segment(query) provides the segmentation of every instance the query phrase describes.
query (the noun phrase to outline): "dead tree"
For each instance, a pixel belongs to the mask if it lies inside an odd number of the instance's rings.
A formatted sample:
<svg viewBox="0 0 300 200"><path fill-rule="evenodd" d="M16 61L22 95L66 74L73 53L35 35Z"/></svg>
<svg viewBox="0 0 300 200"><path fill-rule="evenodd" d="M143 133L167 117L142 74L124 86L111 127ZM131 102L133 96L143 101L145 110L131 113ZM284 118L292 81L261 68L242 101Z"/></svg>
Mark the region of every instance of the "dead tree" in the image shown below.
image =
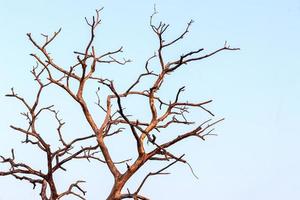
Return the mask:
<svg viewBox="0 0 300 200"><path fill-rule="evenodd" d="M107 200L118 200L127 198L144 200L149 199L140 193L147 179L151 176L167 174L166 169L179 162L188 164L183 155L174 155L169 149L185 139L192 137L205 140L207 136L212 135L213 127L224 119L214 119L214 114L205 107L213 100L198 102L181 101L180 96L186 87L179 88L172 101L168 102L161 98L158 93L163 84L167 84L165 78L173 74L181 67L210 57L222 51L229 51L240 50L236 48L232 48L225 42L224 46L212 52L205 53L203 48L183 53L174 60L167 60L164 55L165 51L181 40L188 34L192 21L187 24L185 30L177 37L170 41L166 41L164 35L169 25L162 22L155 24L152 19L157 12L155 11L150 18L150 26L157 38L159 44L155 54L145 61L145 72L139 75L125 91L117 91L113 81L96 75L99 65L110 64L126 65L130 60L120 60L116 57L122 52L122 48L99 55L94 47L95 31L101 22L100 15L101 10L96 10L96 15L90 20L85 20L90 29L90 37L83 52L75 51L77 62L69 68L56 63L47 49L61 31L55 32L52 36L44 35L45 39L41 45L28 32L27 37L39 53L30 55L37 61L37 66L31 71L39 87L34 103L31 104L21 97L12 89L8 97L16 98L28 109L23 115L28 119L28 127L24 128L13 126L11 128L25 135L24 143L34 145L47 156L46 167L46 171L34 169L28 164L16 162L13 149L10 157L1 156L2 162L9 165L10 169L5 172L0 172L1 176L11 175L18 179L30 182L34 186L41 185L40 199L59 199L67 195L74 195L83 200L85 192L80 186L81 180L74 183L64 192L59 193L52 175L58 170L64 170L64 164L75 159L93 159L105 163L114 179L114 183ZM52 106L40 108L39 101L44 89L49 86L56 86L67 93L79 105L86 120L93 131L91 135L66 142L60 129L64 124ZM136 148L136 159L117 162L112 157L106 142L110 137L117 137L125 132L130 133L127 137L131 137L135 140ZM54 151L36 128L37 119L42 112L51 112L58 123L57 134L61 146ZM195 121L189 121L186 116L190 108L199 108L212 117L207 120L198 124L186 132L173 132L174 137L168 141L161 143L157 142L162 130L166 130L173 125L180 126L195 124ZM105 115L101 122L93 117L90 110L90 106L83 95L87 82L92 82L100 88L106 88L111 92L106 98L97 93L97 104ZM132 96L138 96L143 98L148 105L150 120L146 121L139 120L130 115L130 111L124 109L123 100ZM134 174L147 163L153 161L166 163L160 170L147 174L133 193L129 190L124 191L124 187ZM150 88L134 89L148 78L153 81ZM84 146L87 140L94 140L95 146ZM126 171L121 171L117 164L126 164ZM50 187L50 195L46 194L46 187ZM156 58L158 65L153 66L153 62ZM146 150L145 145L152 146Z"/></svg>

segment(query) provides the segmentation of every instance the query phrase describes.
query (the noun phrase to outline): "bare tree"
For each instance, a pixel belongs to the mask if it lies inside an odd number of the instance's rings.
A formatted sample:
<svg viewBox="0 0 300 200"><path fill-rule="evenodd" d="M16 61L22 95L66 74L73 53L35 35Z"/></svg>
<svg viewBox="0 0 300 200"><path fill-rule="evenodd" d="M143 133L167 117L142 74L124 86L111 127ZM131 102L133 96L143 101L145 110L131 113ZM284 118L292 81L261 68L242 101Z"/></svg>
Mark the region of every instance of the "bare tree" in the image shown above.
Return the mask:
<svg viewBox="0 0 300 200"><path fill-rule="evenodd" d="M201 48L181 54L176 60L167 60L163 53L187 35L193 21L188 22L184 31L171 41L166 41L164 36L169 25L162 22L155 24L152 18L157 14L156 10L150 18L150 26L157 37L158 47L154 54L145 63L145 72L140 74L125 91L117 91L113 81L96 75L99 65L108 64L115 64L124 65L131 61L126 59L121 60L116 57L122 52L122 48L98 55L94 47L95 31L101 22L100 15L101 10L96 10L96 14L91 20L85 19L90 29L90 37L83 52L75 51L77 62L69 68L64 67L55 62L47 48L59 34L61 29L50 36L44 35L44 42L40 44L28 32L27 37L39 53L30 55L36 60L37 64L31 71L36 82L39 86L34 102L31 104L12 90L7 96L18 100L26 107L27 111L21 114L27 118L28 126L23 128L14 126L10 127L25 136L24 143L33 145L46 155L47 170L35 169L28 164L16 161L13 149L9 157L1 156L2 162L11 166L8 170L0 173L1 176L12 176L18 179L27 181L35 186L39 185L41 189L40 195L42 200L51 199L60 199L67 195L74 195L83 200L86 192L79 185L84 181L80 180L70 185L64 192L58 192L57 186L53 178L54 174L59 170L65 170L64 165L76 159L92 159L104 163L108 168L114 180L114 183L107 200L116 200L129 198L146 200L148 198L140 194L143 186L151 176L168 174L165 170L177 163L189 164L184 158L184 154L175 156L169 149L185 139L192 137L205 140L207 136L212 135L213 127L224 119L213 119L214 114L205 107L213 100L198 102L181 101L180 96L186 87L179 88L172 101L167 102L157 94L165 82L165 78L171 75L180 68L185 65L208 58L222 51L229 51L240 50L236 48L231 48L225 41L225 45L215 51L203 54L205 49ZM86 120L93 131L91 135L76 138L71 141L66 141L61 130L64 123L59 117L57 112L52 105L47 107L40 107L40 98L45 88L51 86L56 86L67 93L79 105ZM121 134L126 131L131 134L127 136L135 139L136 149L136 157L132 160L125 159L116 163L112 157L106 141ZM38 117L43 112L52 113L58 124L57 135L60 146L53 150L36 127ZM148 105L150 118L147 122L130 115L130 111L125 109L123 101L130 96L141 97ZM164 164L160 170L148 173L141 181L138 187L132 193L130 190L124 191L124 187L134 174L147 163L157 161ZM106 116L100 122L91 115L90 106L83 95L88 81L98 86L97 97L97 105ZM162 130L166 130L173 125L180 126L190 125L194 124L193 128L185 132L174 132L172 139L161 143L157 142ZM194 121L189 121L186 116L191 108L199 108L212 117L196 126ZM152 81L150 88L136 89L147 78ZM106 88L111 92L107 97L99 95L100 88ZM127 165L126 170L121 171L119 165ZM156 58L158 65L152 66ZM87 145L94 141L95 145ZM145 145L151 146L145 149Z"/></svg>

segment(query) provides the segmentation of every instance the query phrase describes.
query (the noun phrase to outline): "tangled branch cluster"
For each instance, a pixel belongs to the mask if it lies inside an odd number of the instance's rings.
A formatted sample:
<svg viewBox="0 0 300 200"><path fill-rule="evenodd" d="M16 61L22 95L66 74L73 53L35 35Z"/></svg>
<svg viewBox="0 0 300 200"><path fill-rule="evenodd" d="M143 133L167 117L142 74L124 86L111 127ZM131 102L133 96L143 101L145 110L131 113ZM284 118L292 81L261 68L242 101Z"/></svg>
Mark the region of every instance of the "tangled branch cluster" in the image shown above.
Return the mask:
<svg viewBox="0 0 300 200"><path fill-rule="evenodd" d="M188 164L183 155L175 155L168 149L189 137L195 137L204 140L207 136L212 135L213 127L223 119L214 120L210 119L183 133L174 133L174 138L164 143L158 143L156 138L160 136L160 130L166 130L172 125L188 125L196 123L188 120L185 116L190 108L199 108L206 112L212 117L215 115L204 106L213 101L193 102L181 101L180 96L186 87L181 87L174 96L173 102L165 102L157 93L165 82L165 78L171 75L184 65L208 58L222 51L231 51L238 50L238 48L231 48L227 43L222 47L212 52L203 55L204 48L184 53L175 60L167 60L164 55L165 51L181 40L188 34L192 21L188 23L184 31L177 37L169 42L164 39L164 35L169 26L161 22L155 25L153 20L156 10L150 18L150 26L158 40L158 47L156 53L145 62L145 72L139 75L125 91L117 91L113 81L96 75L99 64L113 64L124 65L131 61L126 59L118 59L117 56L122 52L122 48L99 55L94 47L95 31L101 23L100 14L101 10L96 10L96 14L91 20L85 19L90 29L90 37L83 52L75 51L77 62L68 68L62 66L55 62L47 48L61 32L61 28L51 36L43 35L45 39L41 45L28 32L27 36L39 53L30 55L36 60L37 64L31 71L36 82L39 86L34 102L30 103L20 96L12 89L10 94L6 95L20 101L26 108L28 112L22 113L28 121L28 126L24 128L13 126L11 128L25 135L24 143L33 145L46 155L47 170L34 169L28 164L16 161L13 149L10 157L1 156L1 162L10 165L9 171L0 172L0 176L13 176L18 179L28 181L35 187L40 184L40 195L42 200L55 200L71 194L83 200L86 193L81 187L82 180L77 181L69 186L64 192L59 192L53 177L58 170L65 170L65 164L76 159L96 160L107 165L114 179L114 184L107 198L111 200L128 198L137 199L149 199L140 194L142 188L149 177L156 175L164 175L166 169L179 162ZM93 131L91 135L76 138L70 141L66 141L62 132L64 122L59 118L58 113L52 105L47 107L40 107L40 98L45 88L51 86L57 86L67 93L79 105L86 120ZM121 133L126 130L130 132L136 143L137 157L132 160L114 161L106 144L106 140ZM57 123L57 136L60 146L56 149L51 148L42 134L37 128L38 118L42 112L52 113ZM99 85L99 89L105 87L111 92L108 96L102 97L97 90L97 104L106 116L100 121L92 116L90 109L83 94L86 84L91 81ZM131 96L140 96L147 102L150 109L151 121L136 120L124 110L123 99ZM152 161L168 162L166 166L157 171L148 173L134 192L123 192L125 184L144 164ZM136 86L149 77L154 78L151 87L144 90L136 90ZM126 164L127 168L126 172L121 172L118 166L120 164ZM154 69L151 62L157 58L159 66ZM146 152L145 147L147 143L153 146L152 150ZM87 140L96 142L90 146L85 146ZM116 108L112 106L113 101L117 104ZM71 87L77 84L77 88ZM122 127L127 126L128 130Z"/></svg>

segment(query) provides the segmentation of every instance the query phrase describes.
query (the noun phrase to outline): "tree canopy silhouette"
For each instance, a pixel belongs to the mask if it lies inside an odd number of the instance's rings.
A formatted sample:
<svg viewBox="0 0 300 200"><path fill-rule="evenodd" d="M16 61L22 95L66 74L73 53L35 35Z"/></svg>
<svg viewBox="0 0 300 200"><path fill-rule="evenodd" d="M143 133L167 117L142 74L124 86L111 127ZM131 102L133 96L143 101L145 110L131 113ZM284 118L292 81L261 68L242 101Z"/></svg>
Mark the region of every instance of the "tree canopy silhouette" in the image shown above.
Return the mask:
<svg viewBox="0 0 300 200"><path fill-rule="evenodd" d="M234 51L240 49L230 47L226 42L222 47L211 52L207 52L202 48L183 53L173 60L166 59L164 52L186 37L193 22L188 22L185 29L175 38L169 41L165 39L166 30L169 29L169 25L162 22L155 23L154 18L157 13L156 11L151 15L149 24L157 39L158 45L154 55L149 56L144 65L144 72L138 75L124 91L118 91L114 81L98 75L100 65L110 64L125 65L131 60L118 58L123 51L123 47L101 54L97 54L97 48L94 44L97 29L101 22L100 16L102 8L90 19L85 18L90 32L89 39L83 51L73 51L76 58L76 63L69 67L63 66L56 62L48 50L48 46L52 44L60 33L61 29L51 35L42 35L45 40L41 43L34 39L31 33L27 34L29 40L38 52L30 54L36 60L37 64L31 71L38 88L33 102L28 101L13 89L6 96L16 99L25 106L26 112L22 113L29 123L26 127L11 125L12 129L25 136L23 143L36 146L46 157L44 164L47 170L35 169L30 163L30 157L26 163L17 161L14 148L9 156L1 156L1 162L7 165L7 171L0 171L0 176L12 176L17 179L31 183L34 188L39 187L41 200L51 200L62 199L66 196L72 195L84 200L86 192L82 187L83 179L71 184L64 190L58 187L54 177L57 172L65 169L66 164L75 160L96 160L107 166L114 181L111 191L107 196L107 200L118 200L127 198L144 200L149 199L142 194L142 188L150 177L169 174L165 171L176 163L183 163L190 166L184 157L185 153L176 156L169 148L191 137L205 140L207 136L213 135L214 126L224 119L214 119L214 114L205 106L213 101L211 100L193 102L181 100L181 94L186 90L184 86L178 89L171 101L166 100L158 94L163 84L168 84L166 77L175 73L183 66L209 58L222 51ZM41 95L47 95L46 87L55 87L69 95L79 106L92 132L83 137L75 137L71 140L65 139L62 129L64 123L53 105L43 107L40 103ZM111 150L105 142L122 134L126 134L135 140L135 157L117 161L111 156ZM52 114L57 124L57 145L53 147L47 140L44 132L41 132L37 126L42 113ZM162 164L159 170L147 173L135 190L124 190L126 184L136 172L150 162L158 162ZM123 101L130 97L147 103L147 108L141 108L151 117L148 121L131 116L130 110L125 109ZM98 87L96 94L98 110L104 114L104 118L100 120L95 118L91 111L91 106L86 100L84 94L88 81ZM190 108L198 108L212 117L200 122L190 121L187 116ZM189 131L181 132L172 130L172 137L167 141L161 142L157 139L161 137L162 130L167 131L174 125L178 127L192 125ZM142 82L148 80L152 85L147 88L139 87ZM107 89L110 94L104 95L99 91L103 88ZM126 170L121 170L120 165L126 165Z"/></svg>

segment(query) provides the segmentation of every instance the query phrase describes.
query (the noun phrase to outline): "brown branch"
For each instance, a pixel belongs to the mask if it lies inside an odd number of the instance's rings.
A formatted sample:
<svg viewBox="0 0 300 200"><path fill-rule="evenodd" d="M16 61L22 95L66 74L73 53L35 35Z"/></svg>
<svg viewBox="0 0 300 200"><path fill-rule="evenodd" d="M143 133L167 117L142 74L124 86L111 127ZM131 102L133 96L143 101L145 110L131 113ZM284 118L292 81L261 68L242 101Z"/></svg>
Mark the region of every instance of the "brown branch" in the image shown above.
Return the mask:
<svg viewBox="0 0 300 200"><path fill-rule="evenodd" d="M205 137L202 135L201 134L205 132L208 129L220 122L224 120L224 118L221 119L216 121L210 124L207 124L206 127L203 127L203 125L204 125L210 121L211 120L208 120L203 123L196 128L189 132L182 134L178 136L174 139L161 145L160 146L165 149L179 142L188 137L194 136L198 137L203 140L205 140ZM157 150L153 150L153 151L157 151L160 149L155 149ZM205 136L207 136L206 134Z"/></svg>
<svg viewBox="0 0 300 200"><path fill-rule="evenodd" d="M28 110L29 112L31 109L31 108L24 98L23 98L19 96L14 92L14 88L11 88L11 94L7 94L4 96L8 97L12 97L17 99L21 101L25 106Z"/></svg>
<svg viewBox="0 0 300 200"><path fill-rule="evenodd" d="M27 35L32 44L39 50L41 51L46 58L47 59L47 63L51 65L54 68L65 75L69 75L69 77L71 77L77 80L81 80L79 79L81 78L74 74L71 74L67 71L58 65L54 63L52 58L51 58L49 54L46 50L46 49L42 47L46 44L44 44L41 46L32 38L31 33L27 33ZM39 63L43 64L44 66L47 65L43 62L39 62L42 61L36 58L38 57L34 54L30 54L37 59ZM59 32L56 32L54 33L55 37L59 34ZM46 47L49 43L47 43ZM53 41L52 39L51 42Z"/></svg>
<svg viewBox="0 0 300 200"><path fill-rule="evenodd" d="M189 31L190 26L191 26L194 21L192 20L190 20L187 24L187 26L184 32L178 37L172 41L168 43L163 45L163 47L167 47L172 45L178 41L182 39L183 39L183 38Z"/></svg>
<svg viewBox="0 0 300 200"><path fill-rule="evenodd" d="M168 63L167 69L167 73L173 72L174 71L178 68L184 64L187 64L191 62L201 60L212 56L222 51L227 50L233 51L237 50L241 50L238 48L231 48L227 46L225 46L223 47L218 49L210 53L203 56L193 57L195 58L188 58L191 56L200 52L204 50L202 47L201 49L194 51L192 51L181 56L179 60ZM176 66L173 66L174 65ZM172 66L174 67L171 67Z"/></svg>
<svg viewBox="0 0 300 200"><path fill-rule="evenodd" d="M142 142L139 137L136 131L134 126L130 123L130 121L123 112L123 108L121 103L121 99L119 95L116 91L112 82L109 82L111 83L107 85L111 90L114 94L116 96L118 105L119 111L120 114L130 127L131 130L133 135L134 135L135 140L136 140L138 152L140 156L144 154L144 148Z"/></svg>
<svg viewBox="0 0 300 200"><path fill-rule="evenodd" d="M159 170L155 172L151 172L147 174L145 178L144 178L134 194L137 195L140 191L147 180L150 176L161 175L166 175L170 173L165 173L164 171L179 161L184 157L184 154L177 159L171 163Z"/></svg>
<svg viewBox="0 0 300 200"><path fill-rule="evenodd" d="M62 193L58 196L58 200L66 196L71 195L78 197L80 199L84 200L86 199L82 196L85 196L86 192L86 191L81 188L82 187L78 185L81 183L85 183L85 181L76 181L76 182L70 185L67 191L66 191ZM77 193L72 190L76 189L79 190L80 193L82 193L82 195Z"/></svg>

